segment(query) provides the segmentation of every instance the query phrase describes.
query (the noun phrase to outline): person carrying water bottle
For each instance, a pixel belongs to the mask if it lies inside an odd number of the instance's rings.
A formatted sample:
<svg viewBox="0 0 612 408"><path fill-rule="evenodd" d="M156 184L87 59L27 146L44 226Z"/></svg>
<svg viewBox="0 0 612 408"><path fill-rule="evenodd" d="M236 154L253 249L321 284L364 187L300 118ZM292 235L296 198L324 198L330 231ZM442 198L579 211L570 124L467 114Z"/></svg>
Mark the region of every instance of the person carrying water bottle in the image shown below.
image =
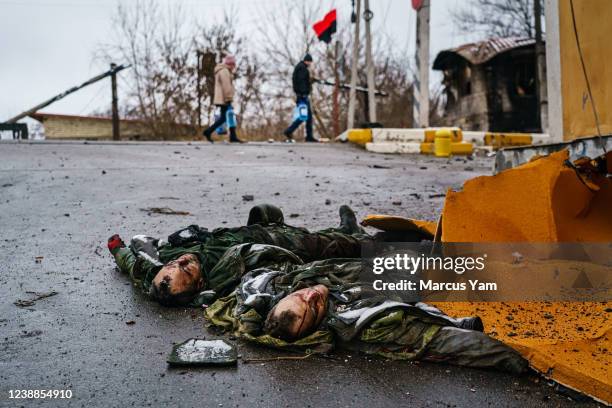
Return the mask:
<svg viewBox="0 0 612 408"><path fill-rule="evenodd" d="M213 104L220 108L220 115L212 125L202 133L212 144L213 142L211 136L214 131L226 123L229 130L230 138L230 142L237 143L244 143L237 137L236 130L236 121L234 112L232 106L233 97L235 92L233 82L233 77L236 66L236 59L232 56L227 54L224 58L222 63L216 65L215 70L215 80Z"/></svg>
<svg viewBox="0 0 612 408"><path fill-rule="evenodd" d="M311 91L311 86L310 73L308 67L312 64L313 60L311 55L307 53L302 60L295 66L292 77L293 89L296 94L296 112L293 123L283 132L289 142L293 142L292 133L299 127L302 122L306 121L306 142L319 142L313 136L313 126L312 113L309 98Z"/></svg>

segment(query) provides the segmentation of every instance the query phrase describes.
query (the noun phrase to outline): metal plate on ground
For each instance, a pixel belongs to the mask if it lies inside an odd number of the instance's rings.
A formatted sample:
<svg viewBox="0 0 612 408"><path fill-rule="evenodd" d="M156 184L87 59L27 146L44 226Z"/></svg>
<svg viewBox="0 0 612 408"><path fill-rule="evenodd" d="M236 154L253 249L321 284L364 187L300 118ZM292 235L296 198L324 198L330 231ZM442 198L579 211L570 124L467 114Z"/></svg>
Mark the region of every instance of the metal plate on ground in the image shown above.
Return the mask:
<svg viewBox="0 0 612 408"><path fill-rule="evenodd" d="M222 366L235 365L237 362L237 354L235 346L228 343L223 340L212 340L190 339L174 346L167 360L170 365L195 366Z"/></svg>

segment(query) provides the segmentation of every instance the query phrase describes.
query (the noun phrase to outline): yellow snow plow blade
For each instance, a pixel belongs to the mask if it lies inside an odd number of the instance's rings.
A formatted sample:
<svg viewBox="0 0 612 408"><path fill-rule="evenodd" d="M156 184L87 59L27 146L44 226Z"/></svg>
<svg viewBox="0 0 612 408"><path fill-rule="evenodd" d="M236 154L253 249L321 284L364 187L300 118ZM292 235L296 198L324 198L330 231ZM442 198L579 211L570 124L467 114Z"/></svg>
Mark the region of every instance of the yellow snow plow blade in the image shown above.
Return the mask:
<svg viewBox="0 0 612 408"><path fill-rule="evenodd" d="M442 242L612 242L612 181L604 175L587 171L586 175L576 169L580 162L568 163L568 151L561 151L491 176L478 177L466 182L460 192L448 191L442 217ZM612 404L612 302L446 302L435 305L453 316L479 315L483 320L486 332L513 347L529 360L531 366L544 376L608 404Z"/></svg>

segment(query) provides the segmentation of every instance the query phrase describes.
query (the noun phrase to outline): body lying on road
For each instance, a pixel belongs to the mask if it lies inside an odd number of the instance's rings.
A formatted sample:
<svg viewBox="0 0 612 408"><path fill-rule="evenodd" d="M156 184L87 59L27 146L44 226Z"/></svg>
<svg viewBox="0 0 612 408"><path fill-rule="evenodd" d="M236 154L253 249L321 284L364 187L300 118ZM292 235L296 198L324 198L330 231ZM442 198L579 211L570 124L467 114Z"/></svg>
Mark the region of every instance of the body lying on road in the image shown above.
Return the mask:
<svg viewBox="0 0 612 408"><path fill-rule="evenodd" d="M372 239L357 225L354 213L346 205L340 208L341 223L339 227L315 232L285 224L281 210L271 205L259 205L251 209L247 226L232 228L219 228L210 232L196 225L192 225L169 236L167 241L156 239L142 235L135 236L127 248L119 236L115 235L109 239L108 246L120 270L125 273L149 295L162 304L171 305L189 304L196 305L231 292L240 281L241 274L232 274L231 269L219 261L227 250L236 245L247 243L274 245L289 250L292 256L305 261L343 257L359 258L362 240ZM264 259L248 259L253 265L271 264L284 261L276 258ZM204 297L198 297L204 291Z"/></svg>
<svg viewBox="0 0 612 408"><path fill-rule="evenodd" d="M366 234L357 224L354 213L346 206L340 207L341 223L339 227L312 233L304 229L286 225L278 208L265 205L252 208L247 227L217 229L209 232L194 225L171 235L166 242L142 236L135 236L127 248L118 236L109 238L109 247L120 269L141 285L150 296L164 304L210 304L204 313L211 323L250 341L271 347L328 352L335 346L398 359L440 361L466 366L492 368L518 373L527 369L527 363L517 352L500 342L484 334L481 320L476 317L453 319L431 306L421 303L409 304L400 300L378 296L359 282L361 242L375 238Z"/></svg>

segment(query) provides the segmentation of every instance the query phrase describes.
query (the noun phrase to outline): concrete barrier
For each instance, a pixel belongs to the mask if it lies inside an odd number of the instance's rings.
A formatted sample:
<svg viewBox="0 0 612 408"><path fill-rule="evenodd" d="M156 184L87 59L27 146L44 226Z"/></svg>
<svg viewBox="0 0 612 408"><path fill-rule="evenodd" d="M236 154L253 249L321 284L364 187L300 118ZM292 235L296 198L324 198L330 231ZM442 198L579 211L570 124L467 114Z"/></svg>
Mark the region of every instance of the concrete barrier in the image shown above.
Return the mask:
<svg viewBox="0 0 612 408"><path fill-rule="evenodd" d="M379 143L366 143L366 150L376 153L391 154L413 154L421 152L421 142L383 142Z"/></svg>
<svg viewBox="0 0 612 408"><path fill-rule="evenodd" d="M431 139L431 135L437 128L412 128L408 129L388 128L371 129L372 138L371 142L365 144L366 150L378 153L396 154L407 153L428 153L421 150L421 143L426 143ZM471 144L475 147L486 146L490 146L494 149L511 146L527 145L527 146L544 144L549 143L550 139L549 135L545 134L513 133L474 131L462 131L457 128L449 128L456 129L456 134L459 139L455 141Z"/></svg>
<svg viewBox="0 0 612 408"><path fill-rule="evenodd" d="M382 128L375 129L372 129L372 143L387 143L391 142L398 143L411 143L415 142L420 143L424 141L425 137L425 129L404 129Z"/></svg>

